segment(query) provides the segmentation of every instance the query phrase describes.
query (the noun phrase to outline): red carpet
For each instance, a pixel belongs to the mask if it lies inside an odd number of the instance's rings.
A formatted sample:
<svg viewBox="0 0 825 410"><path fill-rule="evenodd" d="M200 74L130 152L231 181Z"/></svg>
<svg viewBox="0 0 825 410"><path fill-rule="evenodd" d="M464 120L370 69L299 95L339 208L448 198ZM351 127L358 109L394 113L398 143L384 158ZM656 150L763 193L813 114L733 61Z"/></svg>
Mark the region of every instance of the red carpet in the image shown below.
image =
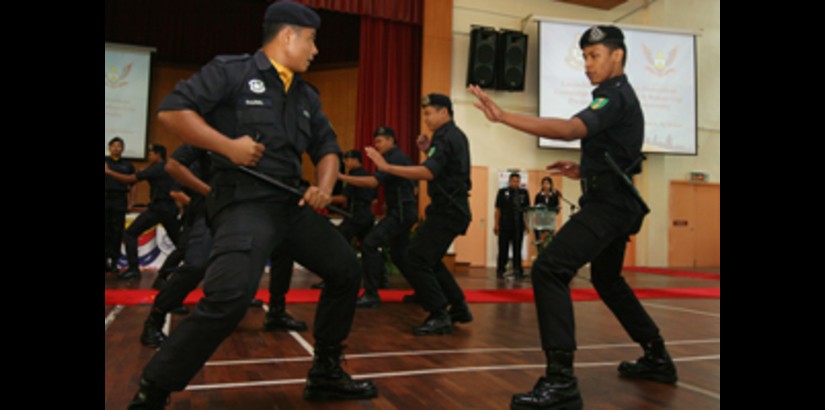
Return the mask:
<svg viewBox="0 0 825 410"><path fill-rule="evenodd" d="M533 289L503 289L501 290L466 290L465 295L469 303L521 303L534 302ZM710 288L642 288L633 290L640 299L689 298L720 298L720 288L715 286ZM147 305L152 303L157 291L149 289L125 290L105 289L105 305ZM321 290L305 289L293 289L288 292L286 298L288 303L317 303ZM600 299L593 288L573 288L572 293L573 301L591 301ZM401 302L404 295L411 294L412 290L381 290L380 294L383 302ZM184 304L194 304L204 295L201 289L192 292L185 300ZM256 296L265 301L269 300L268 290L260 289Z"/></svg>
<svg viewBox="0 0 825 410"><path fill-rule="evenodd" d="M644 273L664 275L680 277L704 279L720 281L720 274L707 273L701 272L668 269L647 267L625 267L622 271L631 272Z"/></svg>

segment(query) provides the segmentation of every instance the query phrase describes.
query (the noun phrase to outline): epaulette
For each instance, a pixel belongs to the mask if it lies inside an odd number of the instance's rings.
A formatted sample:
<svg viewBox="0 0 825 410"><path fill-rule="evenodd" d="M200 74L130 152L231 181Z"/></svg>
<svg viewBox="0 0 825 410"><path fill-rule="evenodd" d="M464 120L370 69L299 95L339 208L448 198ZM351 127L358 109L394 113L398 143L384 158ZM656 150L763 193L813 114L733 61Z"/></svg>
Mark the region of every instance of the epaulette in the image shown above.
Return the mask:
<svg viewBox="0 0 825 410"><path fill-rule="evenodd" d="M309 82L304 80L303 82L307 87L308 89L316 94L316 96L320 97L320 91L316 86Z"/></svg>

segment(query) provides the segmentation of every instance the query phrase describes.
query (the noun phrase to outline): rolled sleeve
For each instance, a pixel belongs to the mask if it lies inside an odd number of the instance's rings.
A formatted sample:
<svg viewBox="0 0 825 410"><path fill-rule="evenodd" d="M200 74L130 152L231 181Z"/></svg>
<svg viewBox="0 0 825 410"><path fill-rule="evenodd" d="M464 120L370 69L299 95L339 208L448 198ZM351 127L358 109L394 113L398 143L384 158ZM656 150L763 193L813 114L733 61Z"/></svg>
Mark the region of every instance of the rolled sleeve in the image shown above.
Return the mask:
<svg viewBox="0 0 825 410"><path fill-rule="evenodd" d="M434 145L435 151L432 156L428 157L422 165L429 169L434 178L439 176L447 166L450 156L450 146L446 142L444 143Z"/></svg>

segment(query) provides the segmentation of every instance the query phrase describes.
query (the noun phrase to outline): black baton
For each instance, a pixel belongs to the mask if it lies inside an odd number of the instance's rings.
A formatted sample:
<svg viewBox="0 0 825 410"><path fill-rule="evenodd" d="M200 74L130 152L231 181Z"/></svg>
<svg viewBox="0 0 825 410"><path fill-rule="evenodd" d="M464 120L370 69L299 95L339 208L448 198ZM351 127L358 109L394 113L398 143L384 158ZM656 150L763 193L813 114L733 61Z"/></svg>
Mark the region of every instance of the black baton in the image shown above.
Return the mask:
<svg viewBox="0 0 825 410"><path fill-rule="evenodd" d="M630 190L633 195L637 201L641 206L643 212L646 214L650 212L649 208L641 196L636 188L633 184L632 180L624 173L608 152L605 152L604 157L607 163L611 169L623 182Z"/></svg>
<svg viewBox="0 0 825 410"><path fill-rule="evenodd" d="M303 197L305 190L297 187L292 186L262 173L245 166L235 164L227 158L210 151L208 153L213 160L216 160L222 164L226 165L230 165L245 173L270 184L278 188L285 190L298 196ZM329 205L325 208L330 211L341 215L347 218L353 218L352 214L337 207L332 205Z"/></svg>

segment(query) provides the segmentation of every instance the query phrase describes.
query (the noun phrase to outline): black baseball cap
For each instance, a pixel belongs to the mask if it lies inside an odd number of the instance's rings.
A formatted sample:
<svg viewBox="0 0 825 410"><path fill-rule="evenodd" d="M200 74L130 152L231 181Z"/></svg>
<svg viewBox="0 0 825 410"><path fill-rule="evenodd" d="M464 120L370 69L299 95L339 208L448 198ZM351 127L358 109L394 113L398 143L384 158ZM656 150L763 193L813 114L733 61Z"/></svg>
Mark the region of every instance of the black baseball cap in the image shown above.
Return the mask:
<svg viewBox="0 0 825 410"><path fill-rule="evenodd" d="M422 99L422 108L425 108L429 106L438 106L446 108L451 116L453 112L451 99L447 96L442 94L435 93L431 93L426 95Z"/></svg>
<svg viewBox="0 0 825 410"><path fill-rule="evenodd" d="M395 138L395 132L391 127L385 126L379 126L375 131L373 135L374 138L380 135L385 136L389 136Z"/></svg>

